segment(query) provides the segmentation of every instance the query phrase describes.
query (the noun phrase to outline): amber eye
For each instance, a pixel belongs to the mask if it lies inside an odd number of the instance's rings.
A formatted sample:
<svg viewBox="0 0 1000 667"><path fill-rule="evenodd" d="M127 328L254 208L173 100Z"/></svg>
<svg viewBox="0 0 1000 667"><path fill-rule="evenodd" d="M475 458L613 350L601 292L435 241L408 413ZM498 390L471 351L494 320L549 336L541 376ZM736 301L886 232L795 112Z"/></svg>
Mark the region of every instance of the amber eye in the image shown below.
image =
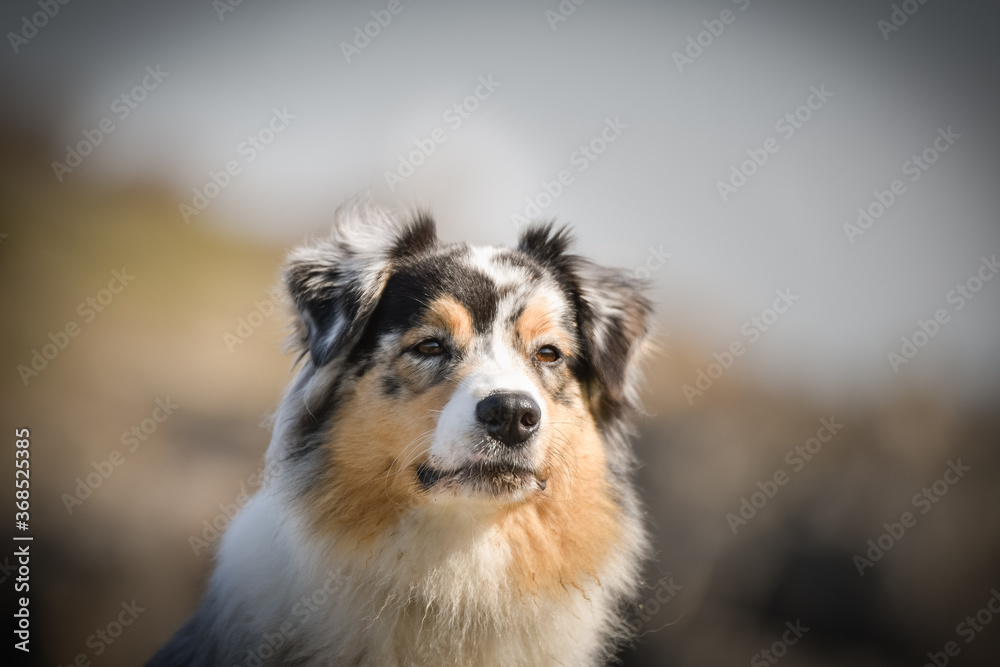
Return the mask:
<svg viewBox="0 0 1000 667"><path fill-rule="evenodd" d="M414 349L421 355L430 356L440 355L444 350L443 346L437 339L429 339L419 343Z"/></svg>
<svg viewBox="0 0 1000 667"><path fill-rule="evenodd" d="M536 352L535 357L538 361L545 363L553 363L557 361L561 358L561 354L557 348L553 346L543 346Z"/></svg>

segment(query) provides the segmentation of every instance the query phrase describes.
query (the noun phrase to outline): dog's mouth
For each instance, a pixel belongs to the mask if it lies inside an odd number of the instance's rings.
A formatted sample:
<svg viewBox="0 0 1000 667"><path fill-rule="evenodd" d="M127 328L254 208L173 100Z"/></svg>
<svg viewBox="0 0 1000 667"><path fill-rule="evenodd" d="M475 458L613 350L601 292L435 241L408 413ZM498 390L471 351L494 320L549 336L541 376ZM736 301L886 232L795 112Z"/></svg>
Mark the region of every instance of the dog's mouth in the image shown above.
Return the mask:
<svg viewBox="0 0 1000 667"><path fill-rule="evenodd" d="M416 469L417 479L425 490L449 490L498 498L518 496L534 491L541 492L546 488L547 480L532 469L513 465L498 463L477 462L459 468L448 470L437 468L428 463L420 464Z"/></svg>

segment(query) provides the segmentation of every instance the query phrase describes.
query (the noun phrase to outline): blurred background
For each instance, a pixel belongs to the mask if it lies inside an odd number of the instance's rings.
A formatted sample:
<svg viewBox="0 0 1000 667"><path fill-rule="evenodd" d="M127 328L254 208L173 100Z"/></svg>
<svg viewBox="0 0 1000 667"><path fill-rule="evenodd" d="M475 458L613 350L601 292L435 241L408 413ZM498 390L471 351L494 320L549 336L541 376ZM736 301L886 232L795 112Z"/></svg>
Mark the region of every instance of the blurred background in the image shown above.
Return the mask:
<svg viewBox="0 0 1000 667"><path fill-rule="evenodd" d="M267 420L292 372L280 345L288 322L272 290L285 251L328 228L337 204L360 193L389 206L430 208L445 239L507 244L529 218L553 218L574 225L582 253L652 280L659 318L658 355L649 365L637 472L657 545L642 604L630 612L640 639L620 656L624 665L998 665L1000 588L1000 283L997 279L1000 131L998 7L978 2L730 0L667 3L555 0L497 3L388 0L342 3L205 0L176 2L13 0L2 5L0 140L0 374L4 488L14 492L14 428L31 430L31 604L34 664L141 665L195 609L220 531L255 488L269 434ZM17 574L11 545L0 554L0 585L12 599ZM125 606L129 626L114 626Z"/></svg>

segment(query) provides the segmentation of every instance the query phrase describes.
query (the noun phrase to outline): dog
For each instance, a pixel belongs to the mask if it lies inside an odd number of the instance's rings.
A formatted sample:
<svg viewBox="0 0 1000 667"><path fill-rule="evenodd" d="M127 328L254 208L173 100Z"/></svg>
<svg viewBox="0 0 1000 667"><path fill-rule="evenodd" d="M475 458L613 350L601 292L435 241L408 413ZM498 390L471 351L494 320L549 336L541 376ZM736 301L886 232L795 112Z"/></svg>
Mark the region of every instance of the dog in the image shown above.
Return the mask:
<svg viewBox="0 0 1000 667"><path fill-rule="evenodd" d="M147 665L153 667L470 665L477 666L605 665L631 635L626 613L636 593L649 543L632 477L635 463L629 440L643 358L650 335L651 306L643 285L625 271L603 268L571 252L571 234L550 222L523 228L516 248L482 247L440 242L432 218L419 212L404 218L364 203L341 207L332 234L290 253L282 275L295 319L290 345L298 351L297 372L274 415L273 436L266 457L267 481L231 524L221 542L207 591L195 615Z"/></svg>

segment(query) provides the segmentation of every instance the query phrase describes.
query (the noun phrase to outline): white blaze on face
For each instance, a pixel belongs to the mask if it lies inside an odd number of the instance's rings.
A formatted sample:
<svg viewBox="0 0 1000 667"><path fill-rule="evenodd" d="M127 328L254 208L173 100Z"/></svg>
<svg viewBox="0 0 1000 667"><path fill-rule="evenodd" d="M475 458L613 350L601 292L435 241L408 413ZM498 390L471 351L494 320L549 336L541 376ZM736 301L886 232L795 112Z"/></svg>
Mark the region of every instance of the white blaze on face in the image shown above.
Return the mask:
<svg viewBox="0 0 1000 667"><path fill-rule="evenodd" d="M446 469L456 469L480 460L483 456L476 447L485 434L476 417L476 405L487 395L504 392L522 393L531 397L538 405L542 412L540 423L543 430L547 416L539 388L529 375L530 369L528 363L513 347L511 335L498 324L485 340L478 340L476 355L470 362L474 365L470 373L461 381L440 415L432 444L429 451L433 465ZM537 464L540 454L536 446L529 446L526 452ZM496 322L509 321L502 315L498 315Z"/></svg>

